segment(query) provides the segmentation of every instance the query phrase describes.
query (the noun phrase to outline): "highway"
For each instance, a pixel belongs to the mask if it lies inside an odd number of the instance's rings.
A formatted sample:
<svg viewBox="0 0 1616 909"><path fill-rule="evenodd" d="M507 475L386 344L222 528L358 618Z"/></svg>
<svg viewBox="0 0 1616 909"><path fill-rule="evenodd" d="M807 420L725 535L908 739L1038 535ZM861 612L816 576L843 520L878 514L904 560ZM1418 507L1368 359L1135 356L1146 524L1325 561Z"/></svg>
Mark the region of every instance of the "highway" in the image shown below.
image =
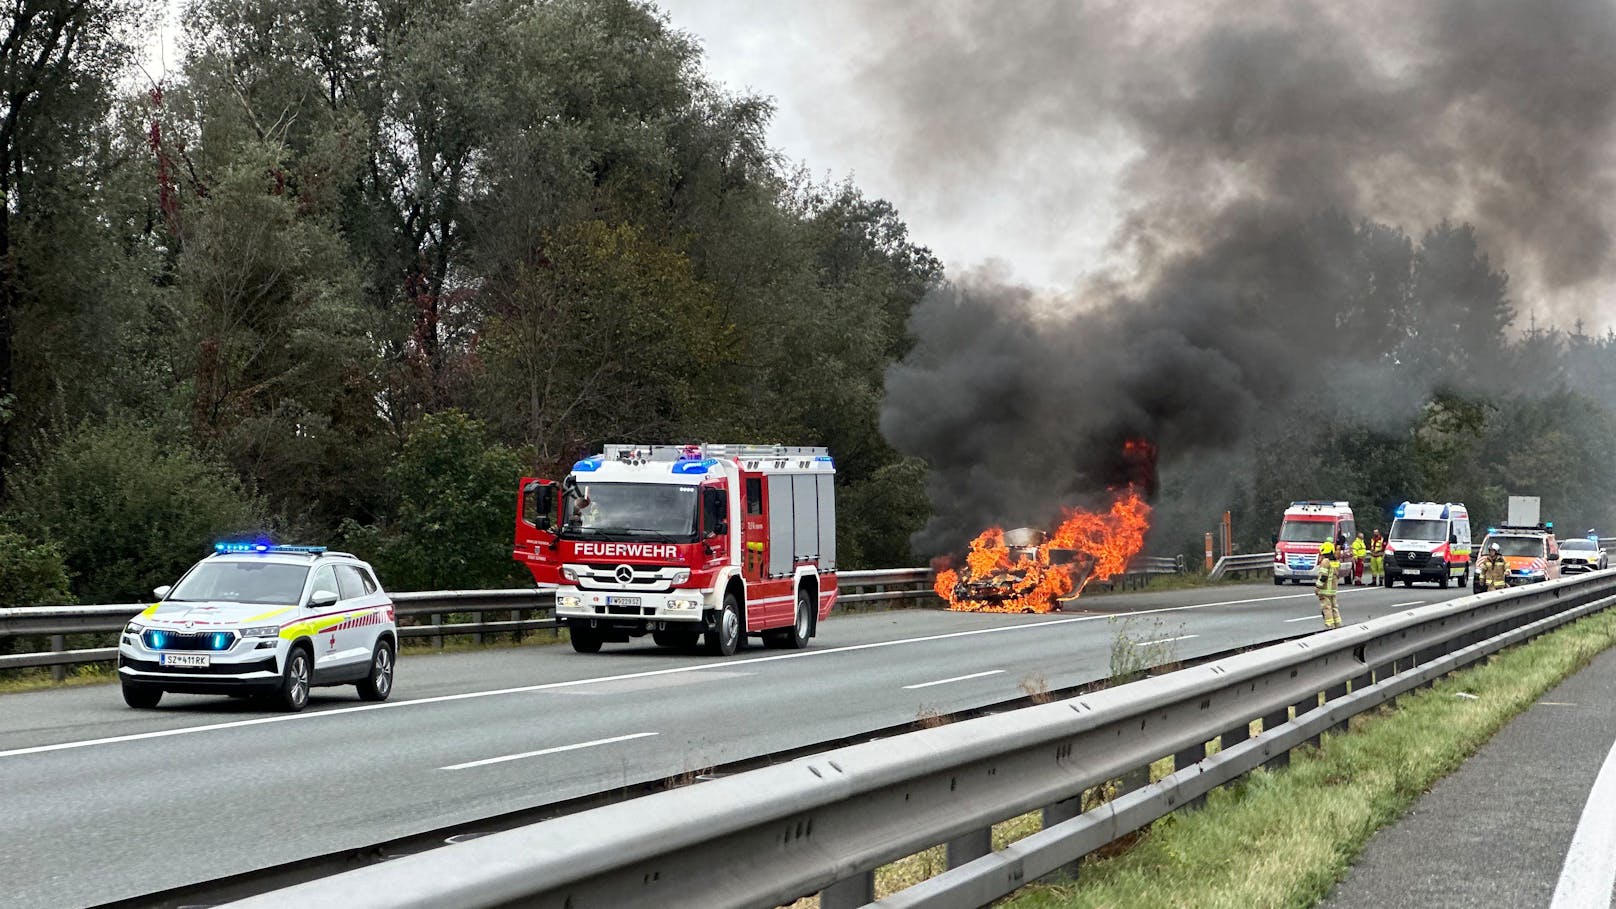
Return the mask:
<svg viewBox="0 0 1616 909"><path fill-rule="evenodd" d="M1045 616L973 614L918 610L831 616L808 651L745 650L725 660L620 644L588 657L564 647L527 647L432 655L404 655L393 702L366 706L348 688L318 690L307 713L271 714L247 702L171 694L156 711L130 711L111 685L0 696L0 878L14 907L92 905L371 843L905 723L924 711L952 712L1017 698L1024 684L1068 687L1107 677L1117 633L1178 660L1322 628L1310 590L1264 583L1098 597L1071 604L1083 610ZM1348 623L1462 595L1466 590L1344 588L1340 607Z"/></svg>

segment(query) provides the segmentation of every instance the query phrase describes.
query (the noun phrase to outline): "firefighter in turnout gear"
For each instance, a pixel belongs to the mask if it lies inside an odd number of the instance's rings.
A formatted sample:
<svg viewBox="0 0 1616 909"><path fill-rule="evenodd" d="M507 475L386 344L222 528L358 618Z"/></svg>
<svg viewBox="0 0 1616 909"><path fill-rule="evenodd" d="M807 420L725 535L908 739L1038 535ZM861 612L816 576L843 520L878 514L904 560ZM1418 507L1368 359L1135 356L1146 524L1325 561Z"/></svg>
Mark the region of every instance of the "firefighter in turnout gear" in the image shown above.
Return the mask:
<svg viewBox="0 0 1616 909"><path fill-rule="evenodd" d="M1483 590L1499 590L1507 586L1507 576L1508 570L1506 561L1501 552L1501 548L1497 543L1493 543L1484 557L1481 563L1479 572L1483 583Z"/></svg>
<svg viewBox="0 0 1616 909"><path fill-rule="evenodd" d="M1378 586L1384 581L1385 571L1384 559L1386 546L1386 541L1377 527L1373 532L1369 542L1369 563L1372 586Z"/></svg>
<svg viewBox="0 0 1616 909"><path fill-rule="evenodd" d="M1341 622L1336 603L1339 563L1335 557L1335 545L1327 541L1322 544L1317 564L1317 577L1315 581L1315 591L1319 600L1325 627L1331 629L1340 627Z"/></svg>

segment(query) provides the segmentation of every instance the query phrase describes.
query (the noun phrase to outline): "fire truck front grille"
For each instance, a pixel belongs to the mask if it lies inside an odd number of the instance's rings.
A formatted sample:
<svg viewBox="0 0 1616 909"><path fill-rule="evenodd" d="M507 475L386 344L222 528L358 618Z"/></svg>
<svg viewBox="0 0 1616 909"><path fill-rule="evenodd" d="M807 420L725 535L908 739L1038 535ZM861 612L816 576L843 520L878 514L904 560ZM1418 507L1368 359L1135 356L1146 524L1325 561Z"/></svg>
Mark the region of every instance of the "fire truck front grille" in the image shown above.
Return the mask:
<svg viewBox="0 0 1616 909"><path fill-rule="evenodd" d="M1395 553L1395 563L1400 567L1424 567L1430 560L1430 552L1416 552L1400 551Z"/></svg>

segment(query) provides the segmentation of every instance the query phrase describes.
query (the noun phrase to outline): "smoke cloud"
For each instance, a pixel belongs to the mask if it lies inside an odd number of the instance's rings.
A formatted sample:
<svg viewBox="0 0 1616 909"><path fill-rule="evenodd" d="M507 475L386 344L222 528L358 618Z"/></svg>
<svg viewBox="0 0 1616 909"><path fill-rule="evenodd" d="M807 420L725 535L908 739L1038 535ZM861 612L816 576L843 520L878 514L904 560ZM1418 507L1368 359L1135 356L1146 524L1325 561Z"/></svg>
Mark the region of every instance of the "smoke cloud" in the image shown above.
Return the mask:
<svg viewBox="0 0 1616 909"><path fill-rule="evenodd" d="M1609 205L1616 179L1612 125L1616 118L1616 5L1602 2L1457 0L1336 4L1321 2L949 4L886 3L861 14L885 41L859 75L873 106L893 120L894 147L913 183L945 189L984 171L1017 168L1034 148L1104 139L1125 156L1109 265L1057 300L978 271L925 300L911 318L917 347L889 373L882 429L894 445L929 461L935 517L916 543L927 553L955 549L986 523L1050 523L1056 505L1091 500L1131 469L1117 454L1131 437L1156 443L1165 471L1197 472L1249 444L1255 428L1283 425L1300 399L1357 401L1366 416L1407 414L1435 385L1488 363L1487 326L1509 319L1496 271L1507 267L1516 298L1566 319L1603 316L1596 301L1616 276ZM1035 210L1056 211L1096 191L1056 169L1043 176ZM1434 352L1427 367L1412 368L1403 352L1413 335ZM1423 293L1440 301L1410 312L1405 300ZM1417 275L1405 263L1416 246L1425 258ZM1384 379L1393 365L1407 373L1398 383Z"/></svg>

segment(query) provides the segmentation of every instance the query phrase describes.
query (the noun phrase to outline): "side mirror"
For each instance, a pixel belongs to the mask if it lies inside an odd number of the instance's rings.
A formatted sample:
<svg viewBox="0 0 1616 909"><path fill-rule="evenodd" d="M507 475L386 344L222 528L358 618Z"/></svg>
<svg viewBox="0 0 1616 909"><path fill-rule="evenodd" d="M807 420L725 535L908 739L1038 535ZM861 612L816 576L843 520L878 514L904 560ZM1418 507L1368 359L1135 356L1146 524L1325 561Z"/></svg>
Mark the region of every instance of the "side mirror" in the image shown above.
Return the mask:
<svg viewBox="0 0 1616 909"><path fill-rule="evenodd" d="M714 535L726 535L729 531L727 521L721 520L716 523L714 530Z"/></svg>
<svg viewBox="0 0 1616 909"><path fill-rule="evenodd" d="M330 606L335 604L339 598L337 593L327 590L317 590L312 595L309 602L309 608L321 608Z"/></svg>
<svg viewBox="0 0 1616 909"><path fill-rule="evenodd" d="M1557 561L1561 558L1558 552L1552 552L1547 555L1547 561Z"/></svg>
<svg viewBox="0 0 1616 909"><path fill-rule="evenodd" d="M535 526L540 530L547 531L551 529L552 525L552 518L547 514L542 514L536 518Z"/></svg>
<svg viewBox="0 0 1616 909"><path fill-rule="evenodd" d="M1278 544L1279 538L1277 533L1271 535L1271 542L1276 545Z"/></svg>
<svg viewBox="0 0 1616 909"><path fill-rule="evenodd" d="M172 589L172 585L162 585L153 589L153 593L158 600L165 598Z"/></svg>

